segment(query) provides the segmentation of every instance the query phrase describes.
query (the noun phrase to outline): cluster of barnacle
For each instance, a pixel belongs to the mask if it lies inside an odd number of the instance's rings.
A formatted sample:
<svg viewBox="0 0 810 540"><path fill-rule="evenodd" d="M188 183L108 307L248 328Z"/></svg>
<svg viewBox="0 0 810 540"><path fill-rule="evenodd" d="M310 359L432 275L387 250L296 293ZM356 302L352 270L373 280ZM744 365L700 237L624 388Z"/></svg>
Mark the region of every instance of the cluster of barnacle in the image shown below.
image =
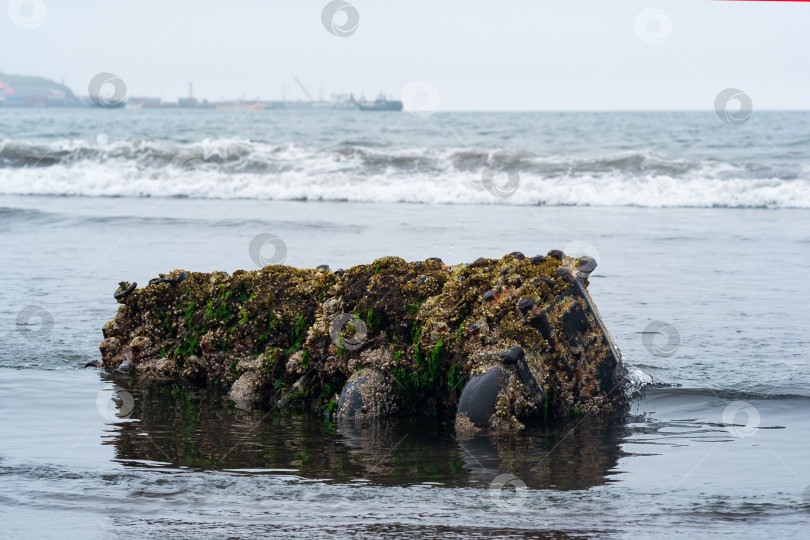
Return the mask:
<svg viewBox="0 0 810 540"><path fill-rule="evenodd" d="M125 365L147 375L183 377L200 384L213 384L231 390L231 398L244 403L287 404L304 401L317 408L332 410L344 383L361 370L373 370L386 376L371 391L386 394L372 414L454 412L464 381L494 365L498 352L517 344L527 351L527 365L545 393L552 387L559 407L586 407L588 398L598 407L597 395L576 386L590 379L584 373L594 369L585 359L557 358L538 331L523 323L528 313L539 312L571 284L571 268L561 252L551 251L548 255L528 258L519 253L449 267L437 259L409 263L397 257L388 257L344 270L312 269L272 266L256 271L193 273L176 270L140 290L128 284L115 294L121 306L115 318L104 326L105 340L100 345L104 366L114 368ZM527 390L516 378L498 403L497 415L505 425L516 426L518 417L538 407ZM349 315L348 323L336 329L335 322L341 315ZM345 340L361 341L360 347L345 347ZM361 340L356 332L361 323L367 329Z"/></svg>

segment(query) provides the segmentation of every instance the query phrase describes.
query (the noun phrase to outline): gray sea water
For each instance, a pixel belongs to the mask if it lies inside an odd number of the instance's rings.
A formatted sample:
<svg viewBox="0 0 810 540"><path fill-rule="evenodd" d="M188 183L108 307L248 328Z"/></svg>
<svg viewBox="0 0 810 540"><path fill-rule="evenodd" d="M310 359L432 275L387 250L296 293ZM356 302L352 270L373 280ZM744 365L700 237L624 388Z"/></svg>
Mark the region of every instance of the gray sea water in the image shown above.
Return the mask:
<svg viewBox="0 0 810 540"><path fill-rule="evenodd" d="M437 114L427 119L393 114L274 111L243 112L119 111L0 111L0 501L2 537L327 537L346 535L388 537L804 537L810 526L810 389L809 288L802 272L810 259L807 176L807 113L762 113L743 126L726 126L713 113ZM451 422L406 418L364 427L338 425L311 414L245 412L225 405L218 393L167 381L156 385L82 366L97 357L102 326L118 309L112 295L120 279L142 283L173 268L202 271L257 268L248 246L261 233L275 234L286 247L285 265L344 267L392 254L411 260L438 257L451 264L518 251L531 255L557 248L598 258L589 290L634 375L638 392L625 413L561 426L531 426L517 437L456 440ZM109 398L115 393L132 398L132 416L119 419ZM483 186L487 168L500 180L501 192ZM198 159L182 168L170 164L177 154ZM265 257L281 256L269 246Z"/></svg>

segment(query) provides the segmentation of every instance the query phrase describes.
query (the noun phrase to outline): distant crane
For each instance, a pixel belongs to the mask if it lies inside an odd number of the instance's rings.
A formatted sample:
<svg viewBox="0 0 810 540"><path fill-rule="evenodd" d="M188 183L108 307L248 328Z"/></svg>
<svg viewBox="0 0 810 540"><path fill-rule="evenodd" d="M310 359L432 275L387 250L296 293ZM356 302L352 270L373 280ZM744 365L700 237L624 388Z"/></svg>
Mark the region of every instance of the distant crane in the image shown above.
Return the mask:
<svg viewBox="0 0 810 540"><path fill-rule="evenodd" d="M311 94L310 94L306 88L298 78L294 78L294 80L303 91L308 98L310 102L314 102L315 101Z"/></svg>

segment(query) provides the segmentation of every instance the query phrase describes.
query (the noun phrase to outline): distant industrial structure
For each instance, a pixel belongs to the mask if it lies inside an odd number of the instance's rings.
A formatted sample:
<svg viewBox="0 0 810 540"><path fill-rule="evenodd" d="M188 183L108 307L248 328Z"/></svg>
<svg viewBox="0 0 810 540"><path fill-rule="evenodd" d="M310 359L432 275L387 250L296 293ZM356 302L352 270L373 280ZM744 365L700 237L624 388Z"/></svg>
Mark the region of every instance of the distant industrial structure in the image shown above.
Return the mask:
<svg viewBox="0 0 810 540"><path fill-rule="evenodd" d="M306 87L297 77L294 81L308 99L288 100L283 95L281 100L242 99L214 102L196 99L193 94L193 86L190 82L188 97L181 97L175 102L165 102L159 97L132 96L120 105L128 109L211 109L245 111L271 109L356 109L368 111L398 111L402 109L402 102L387 98L381 94L376 100L369 101L362 97L358 102L352 94L332 94L330 101L322 98L315 99ZM58 83L42 77L32 76L9 75L0 73L0 108L9 107L43 108L60 107L94 107L98 106L88 97L78 97L63 83Z"/></svg>

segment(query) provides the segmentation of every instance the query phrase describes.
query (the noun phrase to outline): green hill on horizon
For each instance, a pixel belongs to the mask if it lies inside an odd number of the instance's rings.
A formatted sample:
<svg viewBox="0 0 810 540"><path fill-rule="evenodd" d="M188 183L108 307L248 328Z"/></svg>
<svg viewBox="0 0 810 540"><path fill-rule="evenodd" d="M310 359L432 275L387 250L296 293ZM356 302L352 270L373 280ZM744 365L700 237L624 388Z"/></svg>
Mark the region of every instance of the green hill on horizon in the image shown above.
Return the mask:
<svg viewBox="0 0 810 540"><path fill-rule="evenodd" d="M40 76L20 75L8 74L0 72L0 103L4 102L8 105L37 103L48 104L59 101L63 104L73 104L79 101L70 88L66 85Z"/></svg>

